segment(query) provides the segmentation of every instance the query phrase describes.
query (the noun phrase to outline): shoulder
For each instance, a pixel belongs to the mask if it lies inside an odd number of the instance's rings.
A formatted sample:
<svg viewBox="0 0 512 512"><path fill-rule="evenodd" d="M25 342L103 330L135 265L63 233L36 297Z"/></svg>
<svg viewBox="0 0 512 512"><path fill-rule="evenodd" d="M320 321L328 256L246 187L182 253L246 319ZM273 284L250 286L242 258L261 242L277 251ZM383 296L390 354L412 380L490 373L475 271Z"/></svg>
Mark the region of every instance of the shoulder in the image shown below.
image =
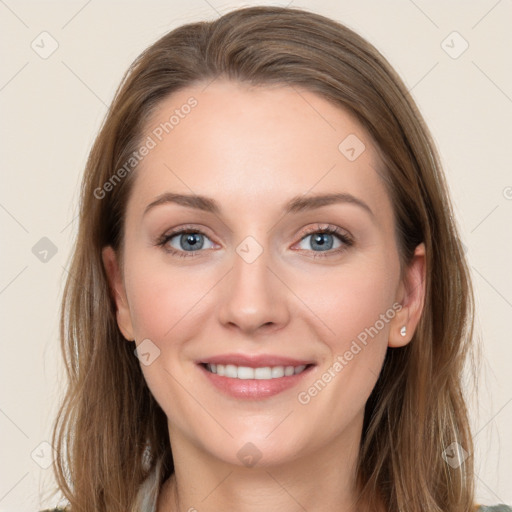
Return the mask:
<svg viewBox="0 0 512 512"><path fill-rule="evenodd" d="M476 512L512 512L512 508L508 506L503 504L499 504L499 505L490 506L486 506L482 505L478 507Z"/></svg>

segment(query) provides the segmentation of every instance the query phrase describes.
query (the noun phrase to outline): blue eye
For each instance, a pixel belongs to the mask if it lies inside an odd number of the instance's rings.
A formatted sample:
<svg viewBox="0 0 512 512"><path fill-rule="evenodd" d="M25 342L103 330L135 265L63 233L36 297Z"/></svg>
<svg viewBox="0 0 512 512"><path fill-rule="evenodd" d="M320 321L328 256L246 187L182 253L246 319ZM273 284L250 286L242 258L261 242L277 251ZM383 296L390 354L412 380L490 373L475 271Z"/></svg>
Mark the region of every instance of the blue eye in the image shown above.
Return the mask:
<svg viewBox="0 0 512 512"><path fill-rule="evenodd" d="M336 240L336 238L333 234L324 232L320 232L308 235L301 240L303 241L310 238L311 247L315 248L319 248L320 251L324 251L332 249L333 245ZM340 243L339 238L337 243Z"/></svg>
<svg viewBox="0 0 512 512"><path fill-rule="evenodd" d="M162 248L167 251L178 256L184 257L191 256L196 252L203 248L205 244L205 239L208 239L205 234L195 229L184 229L162 236L157 245L164 247ZM172 244L173 239L176 239L177 246ZM167 245L171 242L170 247Z"/></svg>
<svg viewBox="0 0 512 512"><path fill-rule="evenodd" d="M338 254L354 244L353 240L349 235L344 233L338 228L334 226L328 226L324 228L313 228L300 240L303 242L309 238L311 239L310 246L314 249L320 249L318 250L313 250L313 257L326 257L331 255ZM333 243L337 240L339 245L333 249ZM302 250L310 251L307 248Z"/></svg>

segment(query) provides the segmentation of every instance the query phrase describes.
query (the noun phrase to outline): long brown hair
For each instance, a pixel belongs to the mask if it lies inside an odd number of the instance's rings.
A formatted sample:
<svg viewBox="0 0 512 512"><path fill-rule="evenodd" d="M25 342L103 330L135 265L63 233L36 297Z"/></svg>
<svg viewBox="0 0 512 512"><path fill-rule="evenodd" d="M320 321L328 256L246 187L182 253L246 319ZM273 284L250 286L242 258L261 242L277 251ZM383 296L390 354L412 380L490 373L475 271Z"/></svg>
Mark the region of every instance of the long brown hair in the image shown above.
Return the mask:
<svg viewBox="0 0 512 512"><path fill-rule="evenodd" d="M289 84L303 87L352 112L374 140L385 164L387 188L393 203L401 267L406 268L418 243L425 242L427 273L424 311L412 341L403 348L388 349L381 374L366 405L357 476L360 488L360 509L377 510L380 504L390 511L415 512L467 512L473 508L473 449L462 383L463 370L473 338L473 290L446 184L434 143L419 111L403 82L384 57L370 44L347 27L328 18L299 9L272 7L256 7L234 10L212 22L191 23L174 29L144 51L133 63L121 83L88 158L81 189L79 227L62 301L60 332L69 385L55 425L53 443L58 453L55 469L58 485L74 512L111 512L146 509L154 504L161 485L174 471L166 417L147 387L132 345L124 340L116 322L116 311L101 258L101 249L109 244L122 256L125 209L136 169L119 178L119 170L140 145L144 124L163 98L182 88L222 77L254 85ZM450 466L442 456L443 450L456 441L469 456L457 469ZM110 181L113 185L105 192L104 184Z"/></svg>

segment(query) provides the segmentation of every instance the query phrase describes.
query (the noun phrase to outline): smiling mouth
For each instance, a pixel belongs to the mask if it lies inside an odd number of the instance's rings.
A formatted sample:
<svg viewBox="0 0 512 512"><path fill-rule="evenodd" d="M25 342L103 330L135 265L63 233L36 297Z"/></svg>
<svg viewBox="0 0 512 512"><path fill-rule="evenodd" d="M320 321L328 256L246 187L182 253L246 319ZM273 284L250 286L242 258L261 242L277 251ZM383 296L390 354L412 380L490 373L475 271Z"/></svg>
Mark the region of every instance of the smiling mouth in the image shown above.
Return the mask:
<svg viewBox="0 0 512 512"><path fill-rule="evenodd" d="M208 372L231 379L250 380L270 380L285 377L289 377L300 374L310 367L315 366L312 364L293 366L271 366L257 367L239 366L231 364L218 364L202 363L202 365Z"/></svg>

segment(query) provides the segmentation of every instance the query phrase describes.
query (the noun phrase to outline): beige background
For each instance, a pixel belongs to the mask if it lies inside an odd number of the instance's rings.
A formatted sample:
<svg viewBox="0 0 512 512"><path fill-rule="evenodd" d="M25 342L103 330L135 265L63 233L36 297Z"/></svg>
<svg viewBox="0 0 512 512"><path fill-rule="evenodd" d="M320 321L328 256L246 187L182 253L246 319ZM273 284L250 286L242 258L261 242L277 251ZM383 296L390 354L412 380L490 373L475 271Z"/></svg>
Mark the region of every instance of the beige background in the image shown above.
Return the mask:
<svg viewBox="0 0 512 512"><path fill-rule="evenodd" d="M212 0L132 2L69 1L49 2L2 0L0 4L0 30L2 34L2 65L0 69L1 161L0 217L2 229L0 296L2 335L0 409L0 511L35 511L40 508L39 491L52 480L51 469L40 468L51 463L50 428L63 381L58 344L58 313L60 296L76 226L78 187L88 150L125 69L142 50L174 26L201 19L212 19L234 7L261 3ZM290 5L317 11L345 23L373 43L399 71L424 115L440 150L472 270L477 296L477 325L483 340L483 370L479 384L480 406L471 408L475 434L478 499L485 504L512 503L512 386L511 381L512 343L509 321L512 316L511 230L512 208L511 138L512 104L511 30L512 6L511 1L434 1L416 0L370 1L338 0L313 2L294 0ZM44 263L31 251L43 236L49 238L58 251ZM59 48L44 59L39 54L50 50L53 39ZM268 2L285 6L287 2Z"/></svg>

